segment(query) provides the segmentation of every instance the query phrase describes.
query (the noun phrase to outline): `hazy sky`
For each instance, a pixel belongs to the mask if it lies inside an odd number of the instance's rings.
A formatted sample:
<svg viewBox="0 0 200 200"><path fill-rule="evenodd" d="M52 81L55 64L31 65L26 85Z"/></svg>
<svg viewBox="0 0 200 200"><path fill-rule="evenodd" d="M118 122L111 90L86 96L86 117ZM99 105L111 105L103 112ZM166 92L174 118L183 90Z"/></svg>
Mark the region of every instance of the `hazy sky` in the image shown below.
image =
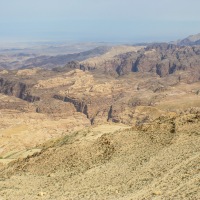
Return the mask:
<svg viewBox="0 0 200 200"><path fill-rule="evenodd" d="M191 34L195 34L200 32L200 0L0 0L0 41L24 41L31 40L35 41L40 40L57 40L89 41L124 42L167 41L174 40L185 37Z"/></svg>

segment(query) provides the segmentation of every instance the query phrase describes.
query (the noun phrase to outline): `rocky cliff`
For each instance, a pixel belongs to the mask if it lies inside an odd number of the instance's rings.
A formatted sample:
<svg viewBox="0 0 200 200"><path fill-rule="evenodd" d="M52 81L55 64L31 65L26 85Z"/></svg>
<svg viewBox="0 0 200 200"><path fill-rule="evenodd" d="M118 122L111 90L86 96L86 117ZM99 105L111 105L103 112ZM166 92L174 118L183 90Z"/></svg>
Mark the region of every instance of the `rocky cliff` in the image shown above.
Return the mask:
<svg viewBox="0 0 200 200"><path fill-rule="evenodd" d="M58 71L68 71L74 68L84 70L92 71L95 73L107 74L115 77L131 73L132 72L137 73L137 72L157 74L161 77L165 77L171 74L175 74L178 72L187 72L187 81L185 75L184 77L180 76L179 78L189 82L194 82L199 80L200 76L199 61L200 63L200 46L179 46L171 44L163 43L156 44L148 45L145 49L139 49L136 51L132 51L116 55L112 58L108 58L100 59L95 62L91 60L87 60L80 63L76 62L70 62L64 67L59 68L53 70Z"/></svg>

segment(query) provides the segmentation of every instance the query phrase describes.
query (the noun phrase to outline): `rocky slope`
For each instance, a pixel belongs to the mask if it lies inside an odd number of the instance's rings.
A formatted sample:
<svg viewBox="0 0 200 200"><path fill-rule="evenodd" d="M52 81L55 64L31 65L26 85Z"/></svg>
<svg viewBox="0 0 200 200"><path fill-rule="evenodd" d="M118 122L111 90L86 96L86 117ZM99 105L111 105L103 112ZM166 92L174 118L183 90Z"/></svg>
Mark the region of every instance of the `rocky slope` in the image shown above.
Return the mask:
<svg viewBox="0 0 200 200"><path fill-rule="evenodd" d="M187 79L179 79L180 76L187 77L187 73L176 73L168 77L161 77L155 74L144 74L140 72L133 73L116 78L112 76L108 76L89 72L76 69L66 73L39 69L25 69L27 70L12 71L1 74L0 83L0 90L3 95L7 95L7 98L2 98L0 105L0 109L14 110L18 112L26 112L25 118L29 116L29 113L34 113L35 118L43 116L48 121L66 118L66 127L70 128L71 117L76 120L77 118L77 124L84 124L88 126L96 124L101 124L110 122L119 123L123 123L129 125L137 125L146 122L150 122L160 116L172 112L178 113L185 112L189 107L199 107L199 92L200 88L199 83L188 84ZM8 121L14 117L15 118L19 113L13 114L11 111L11 115L6 115ZM63 131L55 131L54 138L63 133ZM34 144L38 144L42 142L38 138ZM5 152L9 152L10 145ZM14 135L13 141L17 140ZM24 133L29 130L25 128ZM21 123L27 126L27 123ZM18 149L21 149L20 144ZM18 131L21 133L21 129Z"/></svg>
<svg viewBox="0 0 200 200"><path fill-rule="evenodd" d="M176 45L164 43L159 43L147 46L144 50L142 47L132 47L129 52L119 54L114 56L110 56L110 51L107 57L105 54L97 59L96 58L90 59L80 62L74 62L68 63L65 67L59 68L55 68L54 71L68 71L74 68L84 70L93 71L97 73L106 74L113 76L119 76L127 74L140 72L146 73L146 72L165 77L171 74L182 71L187 72L187 76L180 76L179 79L188 79L184 81L193 82L198 81L200 77L199 67L200 57L200 46L187 46L181 47Z"/></svg>
<svg viewBox="0 0 200 200"><path fill-rule="evenodd" d="M199 79L199 55L200 49L198 46L194 47L178 47L174 45L164 44L160 44L156 45L156 44L146 48L146 50L143 55L140 56L134 65L133 71L138 72L136 71L147 72L152 72L157 74L162 77L172 74L178 71L186 71L190 73L190 74L187 80L192 82L194 81L198 81Z"/></svg>
<svg viewBox="0 0 200 200"><path fill-rule="evenodd" d="M0 172L2 177L0 184L1 188L0 193L3 198L16 199L21 199L22 196L27 199L107 199L193 199L199 199L200 162L199 111L192 114L167 116L159 118L152 123L139 126L136 128L128 128L119 130L113 133L103 133L100 127L98 132L92 129L77 132L69 137L64 137L50 143L46 143L43 151L27 158L10 164L8 168ZM110 131L115 126L111 126Z"/></svg>

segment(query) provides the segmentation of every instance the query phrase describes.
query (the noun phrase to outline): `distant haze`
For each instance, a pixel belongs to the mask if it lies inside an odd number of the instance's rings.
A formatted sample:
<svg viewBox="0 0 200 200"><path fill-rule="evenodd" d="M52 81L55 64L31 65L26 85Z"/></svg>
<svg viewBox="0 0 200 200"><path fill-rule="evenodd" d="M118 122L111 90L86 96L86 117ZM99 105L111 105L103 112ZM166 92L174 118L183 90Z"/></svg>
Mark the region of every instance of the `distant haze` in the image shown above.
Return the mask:
<svg viewBox="0 0 200 200"><path fill-rule="evenodd" d="M200 33L200 1L198 0L141 0L68 0L0 0L0 42L39 41L53 41L98 42L141 42L168 41L180 39L192 34Z"/></svg>

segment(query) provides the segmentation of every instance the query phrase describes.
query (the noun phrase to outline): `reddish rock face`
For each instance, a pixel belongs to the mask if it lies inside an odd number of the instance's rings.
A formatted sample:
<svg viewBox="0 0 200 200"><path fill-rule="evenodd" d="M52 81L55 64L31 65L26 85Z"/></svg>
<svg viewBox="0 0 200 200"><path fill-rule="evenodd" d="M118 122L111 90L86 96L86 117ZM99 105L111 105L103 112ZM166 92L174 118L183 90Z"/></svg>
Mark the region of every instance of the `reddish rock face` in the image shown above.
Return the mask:
<svg viewBox="0 0 200 200"><path fill-rule="evenodd" d="M162 77L169 76L167 75L173 74L177 71L185 71L190 72L190 77L187 78L193 81L198 81L200 74L200 70L199 66L200 60L200 46L179 46L163 43L165 44L157 44L151 45L147 47L136 52L130 52L122 54L116 56L111 59L106 60L97 65L86 62L82 64L76 63L69 63L62 69L66 71L72 68L97 72L98 73L107 74L115 77L131 73L132 72L138 72L147 73L145 72L156 74Z"/></svg>

